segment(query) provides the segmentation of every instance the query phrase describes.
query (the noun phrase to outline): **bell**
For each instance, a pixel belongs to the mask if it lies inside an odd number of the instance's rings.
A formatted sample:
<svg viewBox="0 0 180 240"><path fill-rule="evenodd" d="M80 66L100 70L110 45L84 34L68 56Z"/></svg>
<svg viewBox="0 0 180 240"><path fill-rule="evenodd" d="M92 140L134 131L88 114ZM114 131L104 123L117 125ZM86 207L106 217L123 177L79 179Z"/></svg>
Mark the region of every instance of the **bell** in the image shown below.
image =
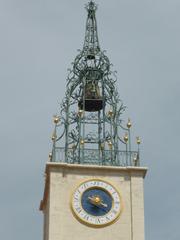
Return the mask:
<svg viewBox="0 0 180 240"><path fill-rule="evenodd" d="M94 60L95 58L94 54L90 54L90 52L87 56L87 59L90 60Z"/></svg>
<svg viewBox="0 0 180 240"><path fill-rule="evenodd" d="M88 50L87 55L87 60L94 60L95 58L95 50L92 48Z"/></svg>
<svg viewBox="0 0 180 240"><path fill-rule="evenodd" d="M103 107L103 100L100 94L100 90L98 84L96 84L93 82L87 82L85 86L85 93L84 95L79 102L79 104L78 104L80 109L84 109L86 111L91 112L100 111Z"/></svg>

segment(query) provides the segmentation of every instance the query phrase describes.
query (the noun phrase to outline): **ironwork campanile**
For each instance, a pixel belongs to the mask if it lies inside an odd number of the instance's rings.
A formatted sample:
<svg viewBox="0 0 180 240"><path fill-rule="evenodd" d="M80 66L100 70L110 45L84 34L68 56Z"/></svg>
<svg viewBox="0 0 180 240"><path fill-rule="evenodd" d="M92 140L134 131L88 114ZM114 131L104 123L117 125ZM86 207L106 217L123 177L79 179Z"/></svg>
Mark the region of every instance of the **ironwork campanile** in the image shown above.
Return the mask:
<svg viewBox="0 0 180 240"><path fill-rule="evenodd" d="M130 134L131 123L129 119L126 127L122 127L121 115L125 109L115 86L116 78L116 73L111 70L112 66L104 51L101 50L98 38L96 15L97 6L92 0L86 7L88 14L86 24L85 36L83 49L79 53L74 60L72 69L68 72L66 95L61 105L60 114L55 117L55 130L52 138L53 142L52 161L64 161L68 163L75 163L123 166L126 165L139 164L139 153L131 151Z"/></svg>

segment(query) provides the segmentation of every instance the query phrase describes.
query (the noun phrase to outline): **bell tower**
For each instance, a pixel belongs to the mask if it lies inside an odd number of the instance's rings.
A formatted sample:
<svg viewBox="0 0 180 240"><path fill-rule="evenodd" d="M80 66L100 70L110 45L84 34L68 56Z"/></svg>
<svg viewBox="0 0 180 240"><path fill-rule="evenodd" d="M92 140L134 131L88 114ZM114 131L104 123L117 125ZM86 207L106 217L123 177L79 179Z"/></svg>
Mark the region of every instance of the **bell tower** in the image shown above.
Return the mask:
<svg viewBox="0 0 180 240"><path fill-rule="evenodd" d="M53 146L45 170L45 186L43 199L40 204L40 209L43 213L44 217L44 240L66 240L70 239L79 240L107 240L111 239L116 240L144 240L144 211L143 180L147 172L147 168L141 166L139 149L140 143L140 138L136 137L137 150L133 152L131 144L131 132L132 124L129 118L125 126L123 123L122 114L125 108L120 98L115 85L117 78L110 62L104 51L101 50L98 38L96 15L97 6L92 0L86 5L87 17L84 44L82 49L75 58L72 68L68 74L66 90L65 96L61 103L59 113L53 117L54 125L54 131L52 135Z"/></svg>

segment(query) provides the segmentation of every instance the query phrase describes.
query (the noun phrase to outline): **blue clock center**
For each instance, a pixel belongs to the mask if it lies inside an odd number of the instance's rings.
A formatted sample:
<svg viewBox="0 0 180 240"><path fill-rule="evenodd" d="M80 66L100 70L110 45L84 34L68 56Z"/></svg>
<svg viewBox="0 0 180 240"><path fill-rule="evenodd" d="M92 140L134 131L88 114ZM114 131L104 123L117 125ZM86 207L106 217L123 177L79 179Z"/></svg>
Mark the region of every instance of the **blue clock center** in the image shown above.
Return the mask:
<svg viewBox="0 0 180 240"><path fill-rule="evenodd" d="M108 192L101 188L93 188L86 190L82 195L81 202L83 209L89 214L95 216L102 216L106 214L111 210L112 206L112 198L110 194Z"/></svg>

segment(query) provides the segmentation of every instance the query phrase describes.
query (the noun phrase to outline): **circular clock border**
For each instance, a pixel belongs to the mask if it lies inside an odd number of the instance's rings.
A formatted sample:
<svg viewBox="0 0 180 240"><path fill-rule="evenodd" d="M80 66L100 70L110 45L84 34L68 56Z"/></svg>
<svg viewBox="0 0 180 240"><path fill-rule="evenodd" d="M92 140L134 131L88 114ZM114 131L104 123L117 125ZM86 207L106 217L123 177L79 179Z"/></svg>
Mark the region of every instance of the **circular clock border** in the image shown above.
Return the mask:
<svg viewBox="0 0 180 240"><path fill-rule="evenodd" d="M106 180L99 178L89 178L91 179L81 180L80 182L75 188L72 192L71 195L70 203L70 207L74 217L81 223L89 227L98 228L102 228L110 225L114 223L119 219L124 207L123 204L121 195L119 191L114 185L114 184ZM85 220L78 215L77 214L74 209L73 204L73 198L74 194L79 187L84 183L88 182L90 181L100 181L106 183L114 188L118 195L120 200L120 209L117 215L112 221L102 224L97 224L91 223ZM99 186L93 186L95 187L91 187L88 189L96 188L100 188L104 190L106 190L105 189ZM81 196L83 194L82 192ZM109 193L107 190L106 191ZM114 206L114 201L113 204Z"/></svg>

